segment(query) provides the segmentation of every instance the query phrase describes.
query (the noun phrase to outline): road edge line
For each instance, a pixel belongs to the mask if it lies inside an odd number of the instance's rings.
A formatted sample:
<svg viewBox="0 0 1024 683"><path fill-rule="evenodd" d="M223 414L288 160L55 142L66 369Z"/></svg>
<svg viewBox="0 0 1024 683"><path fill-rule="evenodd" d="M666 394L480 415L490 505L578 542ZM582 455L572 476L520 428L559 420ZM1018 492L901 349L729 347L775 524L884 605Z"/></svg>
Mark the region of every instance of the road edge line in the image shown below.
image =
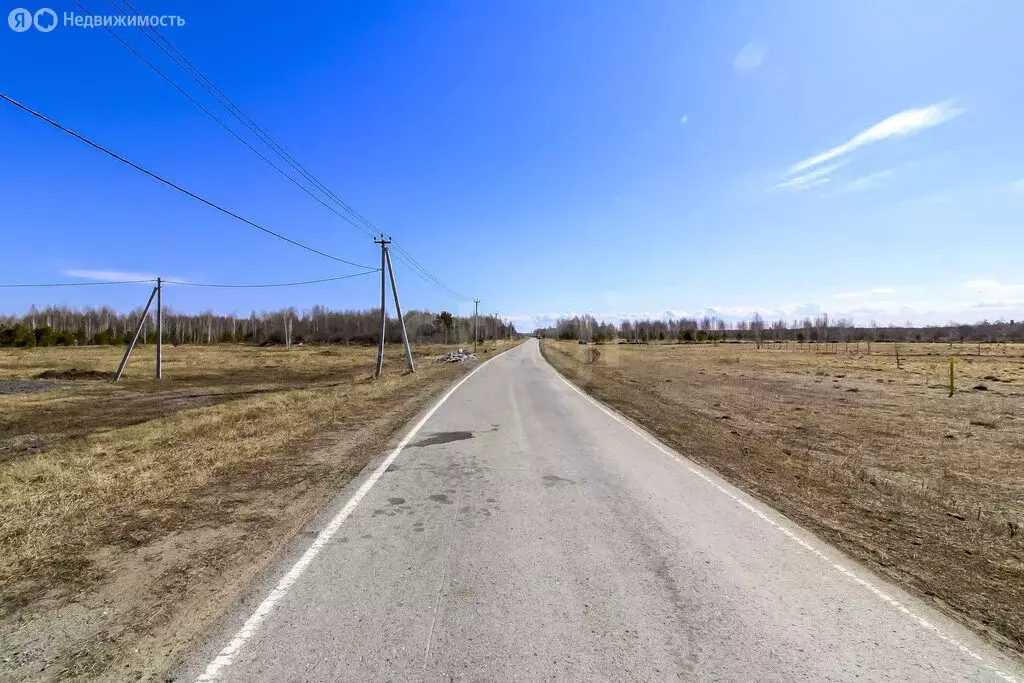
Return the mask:
<svg viewBox="0 0 1024 683"><path fill-rule="evenodd" d="M774 520L756 507L727 489L702 470L701 465L663 443L653 434L612 408L588 394L558 371L543 354L538 343L538 353L551 371L577 394L620 424L636 434L664 455L687 468L691 472L815 556L848 579L866 589L880 599L908 617L919 626L974 660L995 675L1008 683L1020 683L1019 679L997 667L961 641L945 632L926 618L916 613L871 581L860 576L841 564L834 561L786 525ZM765 506L794 526L801 528L770 506L762 502ZM736 487L723 479L728 486ZM703 468L713 472L712 468Z"/></svg>
<svg viewBox="0 0 1024 683"><path fill-rule="evenodd" d="M211 683L219 679L224 669L231 665L240 650L257 631L263 622L342 525L393 462L426 423L464 383L498 357L503 356L503 352L486 360L460 380L439 399L414 425L391 452L359 487L338 513L327 523L304 553L280 579L273 590L269 593L228 643L207 666L202 674L195 679L195 683ZM514 350L518 345L506 350Z"/></svg>

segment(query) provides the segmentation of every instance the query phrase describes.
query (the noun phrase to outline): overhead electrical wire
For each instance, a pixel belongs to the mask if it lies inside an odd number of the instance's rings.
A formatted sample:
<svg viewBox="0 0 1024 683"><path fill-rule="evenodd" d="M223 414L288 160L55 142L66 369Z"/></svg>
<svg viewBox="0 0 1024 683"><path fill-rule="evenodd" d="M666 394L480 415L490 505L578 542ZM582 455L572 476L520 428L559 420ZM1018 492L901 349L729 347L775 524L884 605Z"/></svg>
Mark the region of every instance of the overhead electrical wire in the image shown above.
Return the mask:
<svg viewBox="0 0 1024 683"><path fill-rule="evenodd" d="M337 215L344 220L350 221L349 217L343 214L308 189L253 146L174 81L143 55L122 38L109 26L104 25L105 29L125 47L199 109L286 179L290 181L320 204ZM91 16L95 16L77 0L73 0L78 7ZM143 30L144 34L159 47L163 49L151 36ZM114 5L118 9L127 16L123 9ZM172 58L164 49L165 54Z"/></svg>
<svg viewBox="0 0 1024 683"><path fill-rule="evenodd" d="M369 236L375 237L383 232L332 191L297 160L271 135L261 127L239 107L198 68L183 54L154 26L145 27L137 24L140 31L214 99L292 167L301 174L318 189L342 207L352 218L344 217L349 223ZM126 0L120 0L120 4L126 5L137 17L142 15ZM110 4L123 13L128 15L116 0L109 0ZM155 40L153 36L157 37L166 47ZM169 54L168 49L175 54Z"/></svg>
<svg viewBox="0 0 1024 683"><path fill-rule="evenodd" d="M451 289L430 273L427 269L417 262L411 254L398 243L392 243L394 257L409 267L412 272L429 284L431 284L443 290L456 299L462 301L471 301L471 299Z"/></svg>
<svg viewBox="0 0 1024 683"><path fill-rule="evenodd" d="M303 281L275 283L236 284L220 283L205 283L160 279L161 284L168 285L219 288L265 288L303 286L339 281L380 272L379 268L373 270L334 277ZM111 285L138 284L153 284L157 283L157 278L134 280L83 282L48 283L0 283L0 287L6 288L27 287L65 287Z"/></svg>
<svg viewBox="0 0 1024 683"><path fill-rule="evenodd" d="M152 283L156 280L148 279L142 280L105 281L85 282L43 283L0 283L0 287L5 288L25 288L48 287L64 287L87 286L114 285L133 284Z"/></svg>
<svg viewBox="0 0 1024 683"><path fill-rule="evenodd" d="M204 287L213 288L265 288L282 287L303 286L338 281L375 273L380 271L379 268L375 270L335 277L312 280L280 283L240 284L204 283L168 280L162 280L162 284L167 284L181 286Z"/></svg>
<svg viewBox="0 0 1024 683"><path fill-rule="evenodd" d="M92 141L3 93L0 93L0 98L27 113L41 120L71 136L158 181L190 197L235 219L278 239L308 251L332 260L371 271L376 268L335 256L288 237L280 233L265 227L182 187L169 180Z"/></svg>
<svg viewBox="0 0 1024 683"><path fill-rule="evenodd" d="M262 159L316 200L348 223L368 236L376 237L385 233L342 199L299 162L271 135L262 128L238 106L160 32L156 27L136 25L142 33L222 107L323 194L342 208L346 213L340 213L255 149L234 131L204 107L117 35L112 29L107 28L118 40L199 108L206 113ZM455 298L466 301L471 300L448 287L421 264L397 242L393 241L395 257L426 282L443 290ZM127 16L122 4L137 16L141 16L128 0L109 0L111 5ZM88 12L79 2L74 0L84 11Z"/></svg>

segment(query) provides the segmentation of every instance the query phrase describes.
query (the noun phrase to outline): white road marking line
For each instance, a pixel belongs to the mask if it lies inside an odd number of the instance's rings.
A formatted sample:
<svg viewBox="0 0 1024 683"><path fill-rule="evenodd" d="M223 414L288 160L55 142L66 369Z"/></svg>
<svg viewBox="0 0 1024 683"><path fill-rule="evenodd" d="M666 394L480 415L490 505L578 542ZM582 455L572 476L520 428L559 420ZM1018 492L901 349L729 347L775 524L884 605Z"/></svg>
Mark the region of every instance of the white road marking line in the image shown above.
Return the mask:
<svg viewBox="0 0 1024 683"><path fill-rule="evenodd" d="M909 617L922 628L931 632L943 641L951 645L979 663L985 668L1008 683L1020 683L1019 679L989 663L985 658L955 638L947 634L927 619L914 612L873 583L855 574L841 564L834 562L788 527L771 518L715 481L684 456L663 445L655 438L626 418L587 394L557 371L544 359L549 369L571 389L614 420L639 436L652 446L675 462L683 464L689 471L721 492L799 545L819 558L850 580L866 589L882 600Z"/></svg>
<svg viewBox="0 0 1024 683"><path fill-rule="evenodd" d="M404 448L434 414L462 385L499 355L485 361L457 383L415 424L394 449L357 490L339 512L328 523L309 547L261 603L230 641L208 665L203 673L196 679L196 683L210 683L219 679L225 668L231 665L240 650L259 628L262 623L324 547Z"/></svg>

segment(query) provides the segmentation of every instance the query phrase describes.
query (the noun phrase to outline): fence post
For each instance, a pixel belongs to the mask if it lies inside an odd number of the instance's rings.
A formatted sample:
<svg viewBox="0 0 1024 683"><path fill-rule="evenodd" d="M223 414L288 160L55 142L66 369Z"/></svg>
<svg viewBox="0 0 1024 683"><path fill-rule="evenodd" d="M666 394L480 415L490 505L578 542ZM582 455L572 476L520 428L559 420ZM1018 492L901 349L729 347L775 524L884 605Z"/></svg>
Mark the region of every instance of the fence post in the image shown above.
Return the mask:
<svg viewBox="0 0 1024 683"><path fill-rule="evenodd" d="M955 392L955 357L951 356L949 360L949 396L952 397Z"/></svg>

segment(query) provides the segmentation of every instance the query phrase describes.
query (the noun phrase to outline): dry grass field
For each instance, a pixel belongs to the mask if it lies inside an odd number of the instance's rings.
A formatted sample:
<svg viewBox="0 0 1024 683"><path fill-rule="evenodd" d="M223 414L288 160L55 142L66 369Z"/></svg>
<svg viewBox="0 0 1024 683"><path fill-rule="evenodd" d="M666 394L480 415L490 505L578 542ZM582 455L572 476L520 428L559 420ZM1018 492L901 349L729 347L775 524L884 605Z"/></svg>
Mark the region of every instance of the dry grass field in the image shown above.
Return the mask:
<svg viewBox="0 0 1024 683"><path fill-rule="evenodd" d="M710 467L888 577L920 593L1003 645L1024 652L1024 345L901 344L899 369L893 344L853 345L815 349L812 345L767 346L759 350L751 344L578 345L573 342L544 341L542 352L560 371L589 392L651 430L669 444ZM956 394L948 396L948 357L956 354Z"/></svg>
<svg viewBox="0 0 1024 683"><path fill-rule="evenodd" d="M371 380L377 349L357 346L253 347L223 345L165 347L164 380L153 380L153 347L139 347L119 385L109 383L123 350L112 347L55 348L0 351L0 657L0 680L157 679L175 657L326 504L341 486L381 451L393 434L452 381L475 364L432 364L448 347L417 347L417 373L406 375L400 347L388 349L384 377ZM481 360L504 348L489 342Z"/></svg>

